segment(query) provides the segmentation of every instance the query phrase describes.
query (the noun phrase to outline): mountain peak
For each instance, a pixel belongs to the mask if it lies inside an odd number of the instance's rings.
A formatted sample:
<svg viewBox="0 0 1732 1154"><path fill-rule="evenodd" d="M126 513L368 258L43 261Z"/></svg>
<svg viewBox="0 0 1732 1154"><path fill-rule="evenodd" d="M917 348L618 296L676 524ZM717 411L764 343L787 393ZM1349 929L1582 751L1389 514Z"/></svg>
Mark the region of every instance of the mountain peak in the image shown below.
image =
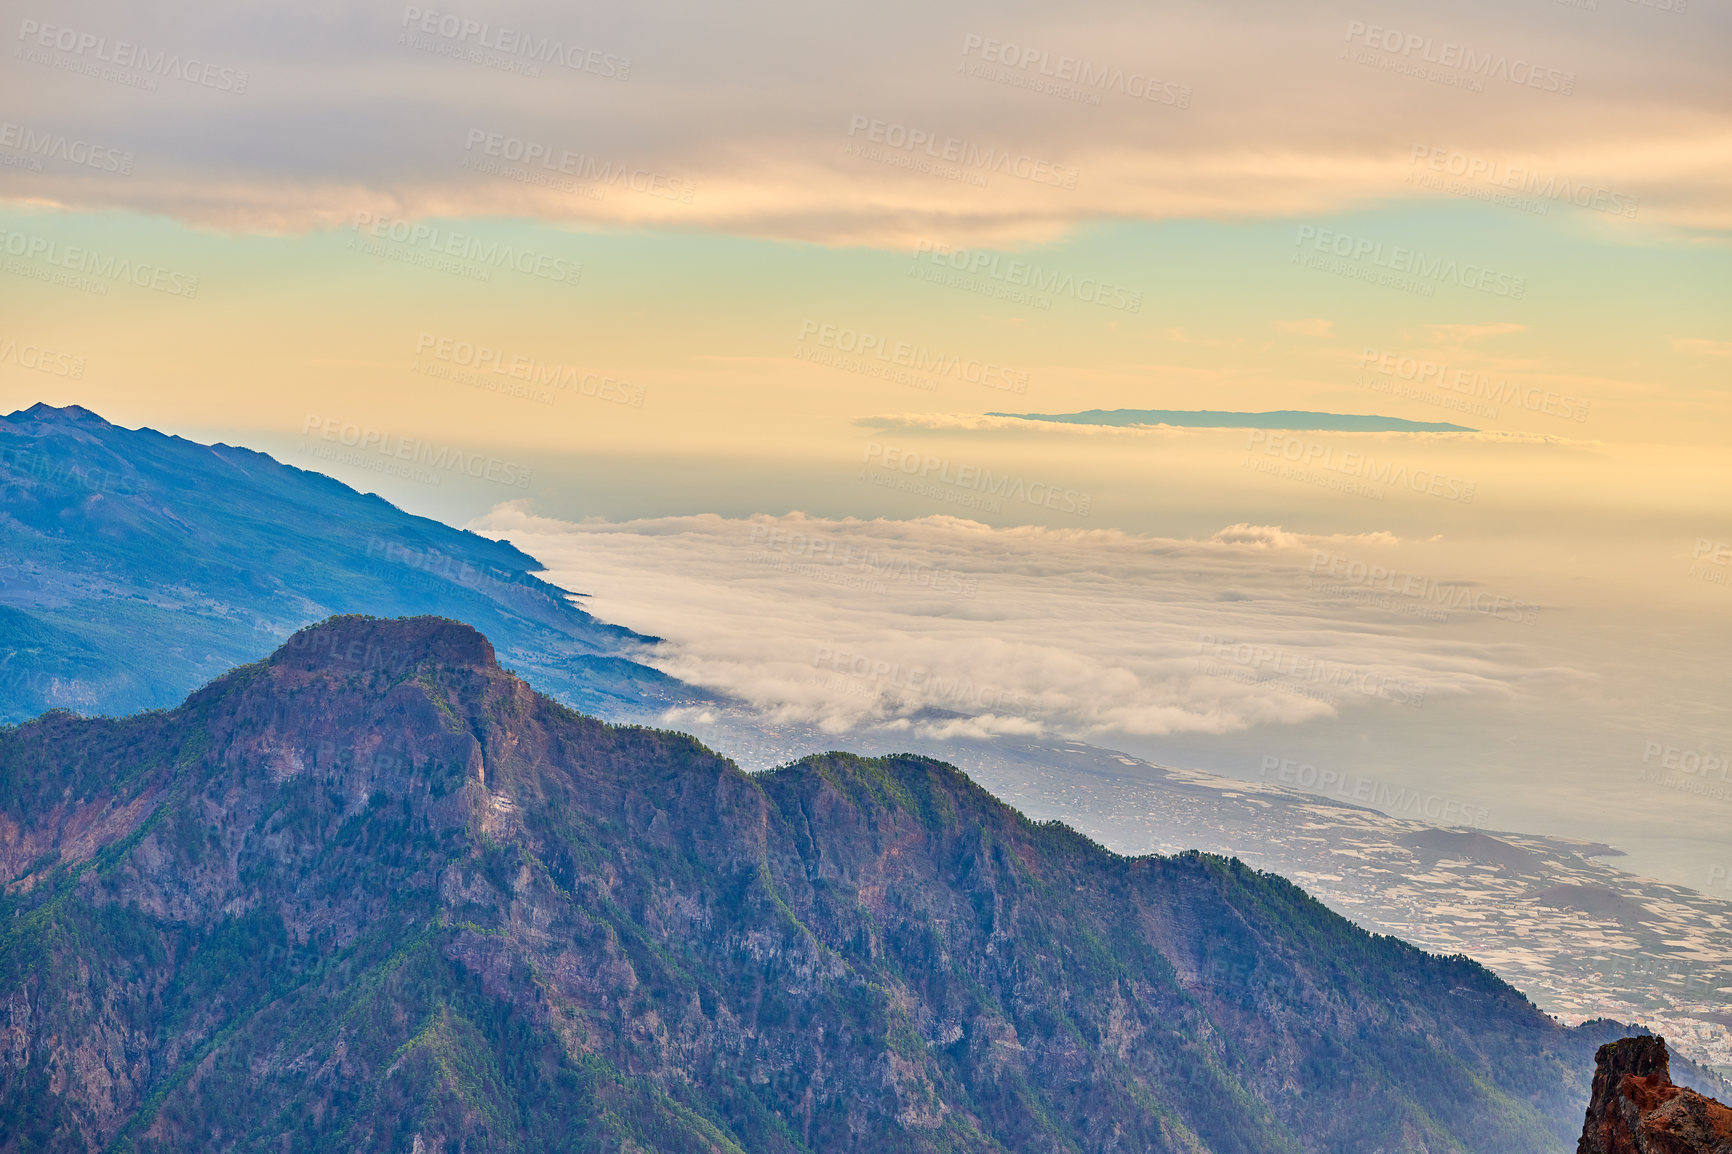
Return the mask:
<svg viewBox="0 0 1732 1154"><path fill-rule="evenodd" d="M39 422L95 424L108 427L110 423L99 415L79 405L73 404L61 407L52 406L44 402L39 402L26 409L17 411L9 415L13 419L27 419Z"/></svg>
<svg viewBox="0 0 1732 1154"><path fill-rule="evenodd" d="M272 666L310 671L376 669L391 671L407 670L429 659L443 665L469 668L485 672L498 670L493 646L480 632L461 622L435 615L389 619L358 615L340 615L307 627L290 636L268 659Z"/></svg>

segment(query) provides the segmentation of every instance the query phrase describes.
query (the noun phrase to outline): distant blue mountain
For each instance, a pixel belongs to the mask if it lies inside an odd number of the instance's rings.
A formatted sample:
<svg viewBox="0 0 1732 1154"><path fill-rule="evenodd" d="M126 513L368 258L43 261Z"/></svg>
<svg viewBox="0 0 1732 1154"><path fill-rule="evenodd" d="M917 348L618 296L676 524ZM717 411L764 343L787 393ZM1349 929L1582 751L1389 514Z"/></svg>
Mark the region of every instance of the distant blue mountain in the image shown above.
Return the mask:
<svg viewBox="0 0 1732 1154"><path fill-rule="evenodd" d="M298 628L340 612L395 617L428 613L466 622L495 640L501 661L577 708L610 717L708 696L634 660L653 639L600 621L573 604L568 594L534 575L543 566L511 545L406 513L383 499L245 448L201 444L148 429L125 430L80 407L38 406L0 418L0 723L16 722L54 707L114 715L177 704L192 690L236 664L263 658Z"/></svg>
<svg viewBox="0 0 1732 1154"><path fill-rule="evenodd" d="M1472 432L1478 430L1446 422L1426 422L1376 415L1359 415L1287 410L1256 413L1200 410L1184 410L1099 409L1065 414L1025 414L994 412L985 415L1058 423L1112 426L1137 426L1162 424L1181 427L1274 429L1300 431L1419 432Z"/></svg>

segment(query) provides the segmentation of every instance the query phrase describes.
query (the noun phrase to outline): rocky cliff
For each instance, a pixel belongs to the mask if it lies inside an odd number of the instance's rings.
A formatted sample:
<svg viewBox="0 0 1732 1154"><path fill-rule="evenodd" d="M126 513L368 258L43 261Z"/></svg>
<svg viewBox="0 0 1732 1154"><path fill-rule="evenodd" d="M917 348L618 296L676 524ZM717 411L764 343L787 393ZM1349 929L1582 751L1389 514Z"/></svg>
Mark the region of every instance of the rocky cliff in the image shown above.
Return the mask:
<svg viewBox="0 0 1732 1154"><path fill-rule="evenodd" d="M1732 1109L1691 1089L1675 1086L1670 1077L1668 1052L1663 1038L1651 1036L1625 1038L1599 1047L1591 1098L1577 1154L1732 1154Z"/></svg>
<svg viewBox="0 0 1732 1154"><path fill-rule="evenodd" d="M1562 1028L1481 967L1360 931L1281 879L1208 855L1122 859L1058 824L1032 824L946 765L918 757L823 756L751 777L683 735L603 724L550 701L498 666L485 638L448 620L338 618L300 633L268 660L233 670L172 710L117 720L49 714L0 735L0 1150L737 1151L1564 1151L1577 1134L1593 1048L1622 1027Z"/></svg>

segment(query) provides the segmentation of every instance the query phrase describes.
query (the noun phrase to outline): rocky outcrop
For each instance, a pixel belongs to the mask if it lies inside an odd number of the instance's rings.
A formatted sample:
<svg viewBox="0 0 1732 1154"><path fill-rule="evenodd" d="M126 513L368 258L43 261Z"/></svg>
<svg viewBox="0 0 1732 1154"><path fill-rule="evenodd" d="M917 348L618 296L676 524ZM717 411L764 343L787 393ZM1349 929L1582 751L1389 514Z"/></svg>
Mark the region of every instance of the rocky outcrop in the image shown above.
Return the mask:
<svg viewBox="0 0 1732 1154"><path fill-rule="evenodd" d="M1601 1046L1598 1052L1591 1098L1577 1154L1732 1154L1732 1109L1691 1089L1674 1085L1670 1077L1668 1053L1664 1040L1656 1035L1627 1038Z"/></svg>

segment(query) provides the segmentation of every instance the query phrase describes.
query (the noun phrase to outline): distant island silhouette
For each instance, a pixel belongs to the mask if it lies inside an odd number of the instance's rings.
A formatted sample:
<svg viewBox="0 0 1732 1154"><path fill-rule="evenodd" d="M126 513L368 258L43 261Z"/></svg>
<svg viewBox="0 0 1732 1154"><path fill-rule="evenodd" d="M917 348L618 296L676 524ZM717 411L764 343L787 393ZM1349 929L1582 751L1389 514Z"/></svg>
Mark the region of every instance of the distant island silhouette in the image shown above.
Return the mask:
<svg viewBox="0 0 1732 1154"><path fill-rule="evenodd" d="M1058 423L1130 427L1148 425L1207 428L1250 428L1319 431L1473 432L1478 430L1452 423L1415 421L1396 417L1283 410L1258 413L1202 410L1095 409L1075 413L1049 414L992 412L985 415Z"/></svg>

